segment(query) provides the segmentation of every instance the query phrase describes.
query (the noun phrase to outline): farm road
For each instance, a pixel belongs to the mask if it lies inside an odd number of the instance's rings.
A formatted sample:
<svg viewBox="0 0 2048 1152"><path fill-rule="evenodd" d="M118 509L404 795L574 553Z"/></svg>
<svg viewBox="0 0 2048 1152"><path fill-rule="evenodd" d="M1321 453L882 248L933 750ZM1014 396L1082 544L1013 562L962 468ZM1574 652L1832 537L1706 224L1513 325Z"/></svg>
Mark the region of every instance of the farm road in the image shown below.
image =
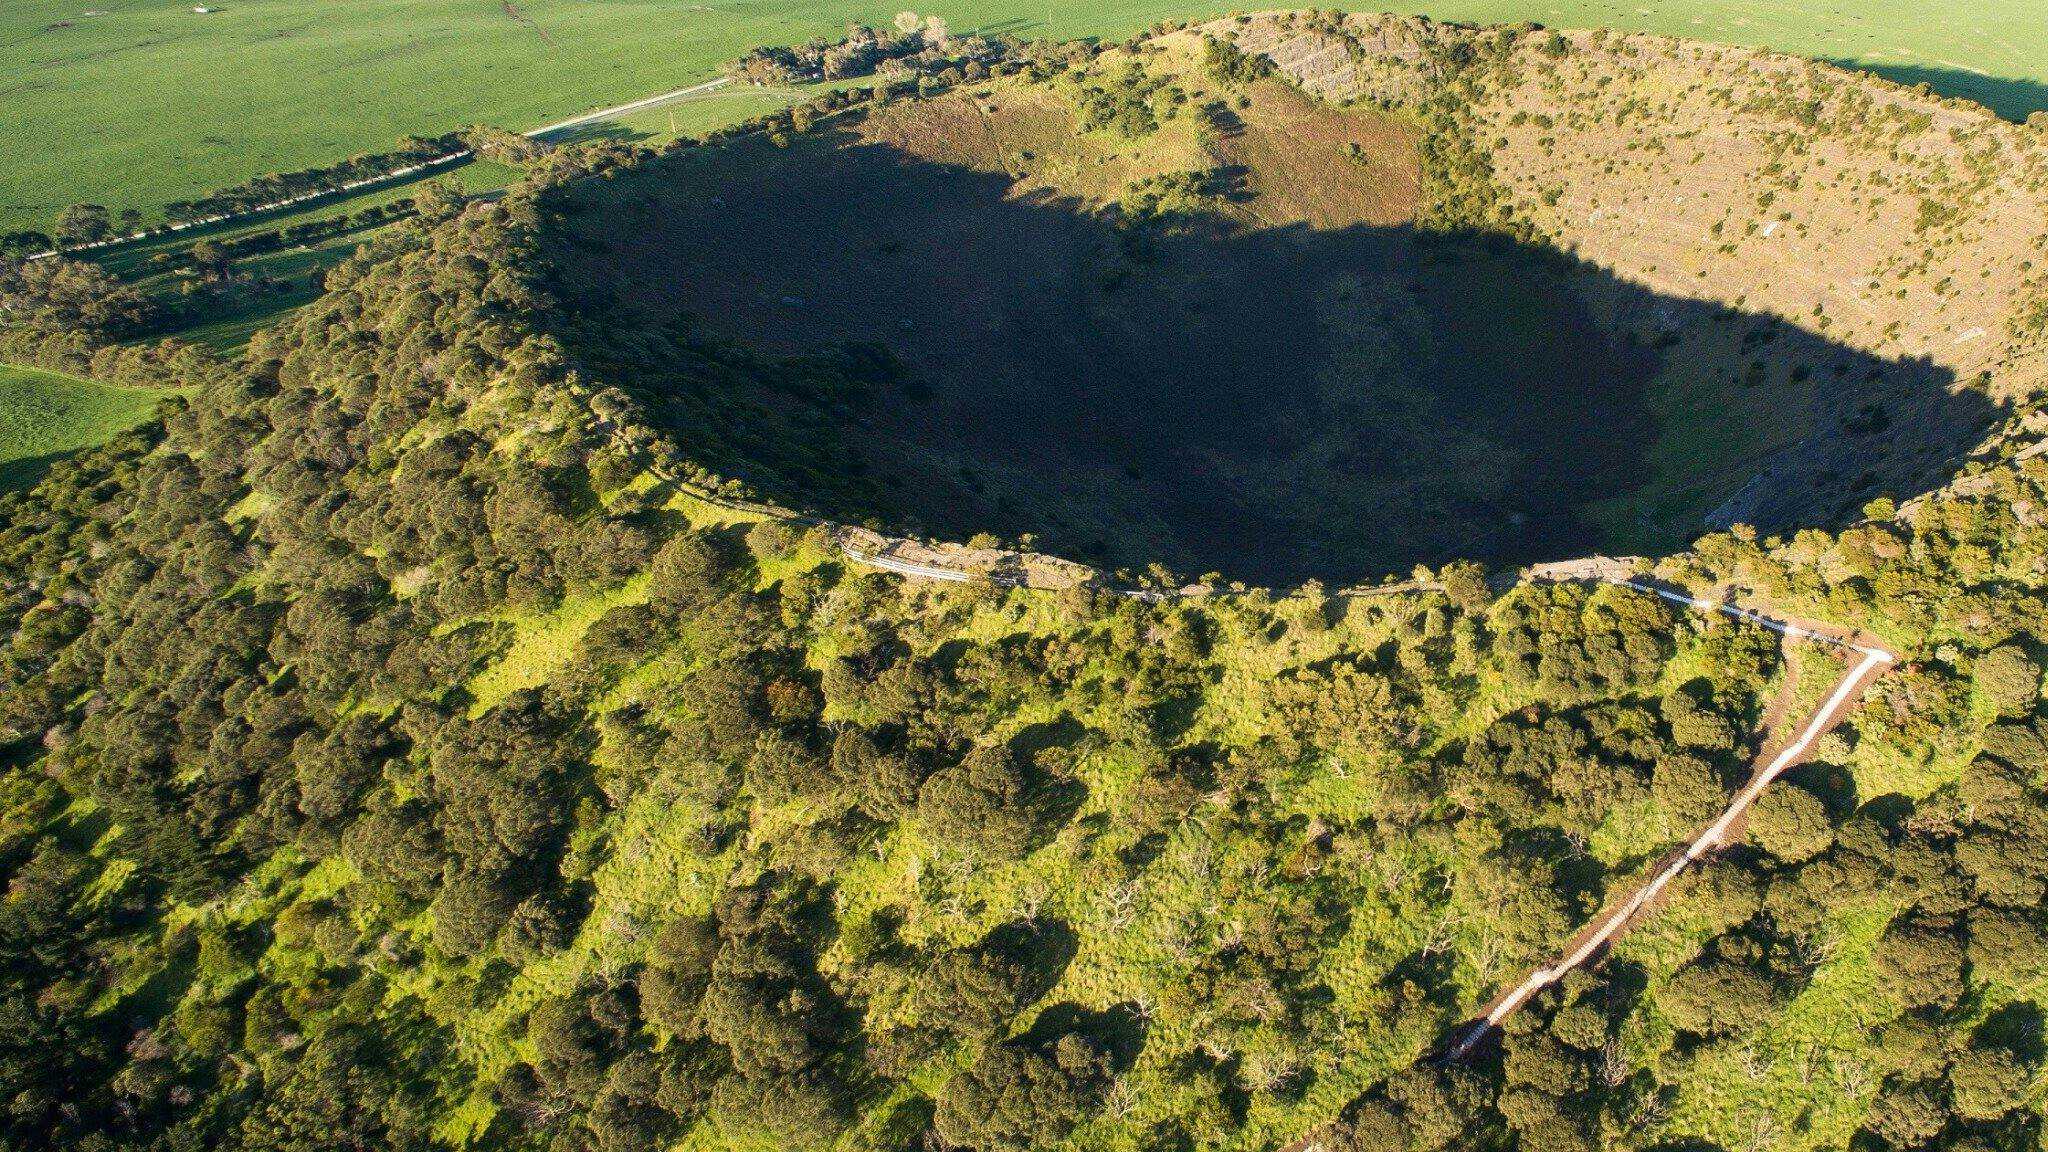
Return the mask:
<svg viewBox="0 0 2048 1152"><path fill-rule="evenodd" d="M667 105L693 96L715 91L728 85L731 79L722 77L710 81L575 117L526 132L526 136L539 139L573 128Z"/></svg>
<svg viewBox="0 0 2048 1152"><path fill-rule="evenodd" d="M27 260L37 260L60 254L100 250L135 241L213 225L236 222L295 205L388 183L426 170L451 165L470 158L471 154L466 148L429 161L325 189L271 202L242 211L171 223L86 244L57 248L28 255ZM543 139L567 130L663 106L723 88L731 82L724 77L574 117L521 133L529 138Z"/></svg>

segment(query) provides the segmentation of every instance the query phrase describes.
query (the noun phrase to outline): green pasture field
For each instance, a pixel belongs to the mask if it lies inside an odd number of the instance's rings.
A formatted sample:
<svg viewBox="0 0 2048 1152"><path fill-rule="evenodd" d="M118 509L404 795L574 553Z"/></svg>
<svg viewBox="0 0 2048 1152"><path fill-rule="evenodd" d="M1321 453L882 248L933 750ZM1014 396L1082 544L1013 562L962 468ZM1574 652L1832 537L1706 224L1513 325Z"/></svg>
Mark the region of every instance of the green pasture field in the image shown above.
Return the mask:
<svg viewBox="0 0 2048 1152"><path fill-rule="evenodd" d="M256 332L278 322L289 313L319 297L312 275L338 263L369 238L373 229L358 229L308 245L244 258L235 265L242 274L268 276L278 284L270 290L248 289L201 312L188 326L176 327L165 333L227 355L236 355ZM175 285L169 276L158 275L138 281L143 289L175 302Z"/></svg>
<svg viewBox="0 0 2048 1152"><path fill-rule="evenodd" d="M748 86L723 88L682 99L672 104L629 113L578 127L547 138L556 142L577 142L599 139L613 139L647 145L659 145L682 137L699 136L721 127L767 115L819 94L817 89Z"/></svg>
<svg viewBox="0 0 2048 1152"><path fill-rule="evenodd" d="M472 196L501 190L520 178L519 168L491 161L471 161L289 209L160 236L91 253L94 262L176 307L181 278L173 260L202 240L222 241L353 214L413 195L428 182L452 183ZM369 223L306 244L243 256L234 262L238 273L283 282L276 291L244 292L212 306L188 326L174 328L168 333L232 356L255 334L318 296L311 275L343 260L387 224ZM674 103L588 124L549 137L557 142L615 139L656 145L780 110L814 93L807 89L743 87L720 89L683 98Z"/></svg>
<svg viewBox="0 0 2048 1152"><path fill-rule="evenodd" d="M0 492L34 482L49 462L65 454L103 442L118 433L148 420L164 392L104 385L52 372L0 364Z"/></svg>
<svg viewBox="0 0 2048 1152"><path fill-rule="evenodd" d="M186 0L23 0L0 12L0 229L48 226L59 208L83 200L153 213L166 201L195 196L260 174L303 168L390 146L401 134L436 134L473 121L524 129L702 80L749 47L835 33L850 19L885 24L896 9L832 0L520 0L454 0L437 4L384 0L308 6L295 0L231 0L202 15ZM1660 0L1435 0L1392 6L1447 19L1488 22L1532 20L1562 26L1608 26L1766 46L1853 63L1985 101L2015 119L2048 106L2048 37L2039 36L2037 0L1979 0L1960 16L1911 0L1710 0L1692 5ZM1185 0L965 0L939 10L956 29L1058 37L1127 35L1157 20L1224 12L1226 5ZM712 103L738 119L763 111L756 100ZM656 111L633 131L666 130L666 116Z"/></svg>

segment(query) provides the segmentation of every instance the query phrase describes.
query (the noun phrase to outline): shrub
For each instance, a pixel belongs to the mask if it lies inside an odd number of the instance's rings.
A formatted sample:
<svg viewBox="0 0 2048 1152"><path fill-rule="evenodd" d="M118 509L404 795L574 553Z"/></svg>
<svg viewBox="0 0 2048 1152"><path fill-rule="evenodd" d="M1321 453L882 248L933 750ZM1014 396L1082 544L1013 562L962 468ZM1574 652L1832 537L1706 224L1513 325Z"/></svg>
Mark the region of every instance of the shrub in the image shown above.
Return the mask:
<svg viewBox="0 0 2048 1152"><path fill-rule="evenodd" d="M1680 827L1693 827L1709 821L1727 802L1726 791L1712 765L1700 757L1687 753L1672 753L1658 759L1653 768L1651 780L1651 797L1669 820Z"/></svg>
<svg viewBox="0 0 2048 1152"><path fill-rule="evenodd" d="M2023 716L2031 712L2039 697L2042 669L2019 646L2009 644L1995 648L1978 658L1974 671L1975 685L2001 717Z"/></svg>
<svg viewBox="0 0 2048 1152"><path fill-rule="evenodd" d="M1782 860L1792 863L1804 861L1827 849L1834 839L1835 830L1825 804L1811 792L1788 780L1778 780L1759 797L1750 812L1749 836L1758 846Z"/></svg>
<svg viewBox="0 0 2048 1152"><path fill-rule="evenodd" d="M137 289L122 282L94 264L57 257L26 263L0 260L0 326L21 326L43 332L84 332L96 340L122 339L145 332L161 319L161 308Z"/></svg>
<svg viewBox="0 0 2048 1152"><path fill-rule="evenodd" d="M2021 1107L2029 1096L2034 1072L2012 1052L1996 1047L1972 1047L1958 1057L1949 1074L1955 1114L1967 1119L1985 1121L1997 1119Z"/></svg>
<svg viewBox="0 0 2048 1152"><path fill-rule="evenodd" d="M1276 70L1272 61L1266 56L1245 53L1233 43L1211 36L1204 36L1203 64L1211 76L1229 85L1242 85L1273 75Z"/></svg>
<svg viewBox="0 0 2048 1152"><path fill-rule="evenodd" d="M939 1096L933 1124L940 1136L952 1144L987 1152L1028 1152L1058 1143L1094 1111L1112 1076L1108 1057L1093 1041L1077 1033L1068 1033L1049 1044L1008 1043L990 1047L974 1065L950 1079Z"/></svg>
<svg viewBox="0 0 2048 1152"><path fill-rule="evenodd" d="M708 917L686 916L670 922L656 936L638 983L642 1014L652 1026L677 1036L694 1035L698 1029L698 1011L709 983L719 944L716 924Z"/></svg>
<svg viewBox="0 0 2048 1152"><path fill-rule="evenodd" d="M784 1075L730 1075L719 1081L713 1091L713 1105L722 1126L730 1130L759 1133L781 1148L793 1150L828 1148L853 1119L850 1093L824 1069L811 1069Z"/></svg>
<svg viewBox="0 0 2048 1152"><path fill-rule="evenodd" d="M1007 743L977 747L958 764L934 774L920 787L917 809L930 842L1000 859L1017 859L1027 852L1038 829L1038 817L1021 756Z"/></svg>
<svg viewBox="0 0 2048 1152"><path fill-rule="evenodd" d="M649 570L649 601L659 607L685 611L699 608L719 596L749 586L754 572L754 563L743 544L720 532L688 532L677 535L656 554Z"/></svg>
<svg viewBox="0 0 2048 1152"><path fill-rule="evenodd" d="M1880 987L1906 1008L1953 1006L1965 991L1963 972L1966 958L1963 946L1953 936L1951 926L1902 917L1886 929L1872 953Z"/></svg>
<svg viewBox="0 0 2048 1152"><path fill-rule="evenodd" d="M1747 964L1711 956L1683 967L1657 994L1657 1004L1680 1030L1706 1036L1727 1035L1749 1030L1769 1019L1781 1008L1787 996L1770 975Z"/></svg>

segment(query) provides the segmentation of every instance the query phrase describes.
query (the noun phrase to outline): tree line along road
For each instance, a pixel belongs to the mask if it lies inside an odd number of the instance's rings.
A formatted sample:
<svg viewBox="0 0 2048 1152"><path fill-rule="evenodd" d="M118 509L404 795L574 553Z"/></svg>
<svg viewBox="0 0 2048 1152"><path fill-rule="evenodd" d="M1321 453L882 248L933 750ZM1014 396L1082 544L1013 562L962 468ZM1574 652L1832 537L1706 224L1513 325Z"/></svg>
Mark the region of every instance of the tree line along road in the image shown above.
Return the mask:
<svg viewBox="0 0 2048 1152"><path fill-rule="evenodd" d="M464 149L417 164L263 204L241 211L169 223L131 233L82 244L58 247L28 255L25 259L33 261L57 255L108 249L127 243L214 225L237 222L296 205L375 187L427 171L460 163L472 157L472 151ZM730 83L729 77L717 79L581 115L520 133L527 137L541 140L568 130L659 107L725 87Z"/></svg>

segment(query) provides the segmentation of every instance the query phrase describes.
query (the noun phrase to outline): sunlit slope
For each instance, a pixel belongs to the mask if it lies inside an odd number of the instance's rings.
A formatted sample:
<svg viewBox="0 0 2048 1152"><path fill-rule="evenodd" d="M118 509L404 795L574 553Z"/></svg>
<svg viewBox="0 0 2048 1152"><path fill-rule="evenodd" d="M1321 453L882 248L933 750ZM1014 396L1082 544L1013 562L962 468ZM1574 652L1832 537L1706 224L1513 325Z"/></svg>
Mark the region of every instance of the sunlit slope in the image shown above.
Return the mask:
<svg viewBox="0 0 2048 1152"><path fill-rule="evenodd" d="M821 0L783 0L747 5L577 0L420 4L375 0L312 8L285 0L247 0L200 15L184 2L144 0L102 6L33 0L0 10L0 130L11 145L0 161L0 228L47 227L57 209L80 200L145 210L269 172L304 168L387 147L403 133L437 134L475 120L521 129L701 79L749 47L838 34L849 19L885 24L894 10ZM1852 59L1987 101L2014 119L2044 105L2039 85L2048 72L2048 44L2030 0L1989 0L1958 20L1903 0L1861 4L1846 16L1814 2L1768 6L1731 0L1688 6L1555 0L1451 0L1397 7L1446 19L1636 29L1767 46L1818 57ZM1056 37L1129 35L1160 19L1215 15L1223 5L1172 0L1079 4L1064 0L969 0L940 10L956 29Z"/></svg>

